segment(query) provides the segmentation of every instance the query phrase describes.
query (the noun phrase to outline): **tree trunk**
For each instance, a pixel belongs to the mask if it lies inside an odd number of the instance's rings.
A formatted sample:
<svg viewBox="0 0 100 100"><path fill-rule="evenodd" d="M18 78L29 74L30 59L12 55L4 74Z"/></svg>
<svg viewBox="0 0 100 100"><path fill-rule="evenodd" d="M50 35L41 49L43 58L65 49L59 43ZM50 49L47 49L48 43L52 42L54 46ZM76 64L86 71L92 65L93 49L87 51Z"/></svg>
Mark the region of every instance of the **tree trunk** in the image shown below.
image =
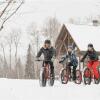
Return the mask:
<svg viewBox="0 0 100 100"><path fill-rule="evenodd" d="M4 60L6 63L5 51L4 47L3 46L3 52Z"/></svg>
<svg viewBox="0 0 100 100"><path fill-rule="evenodd" d="M11 44L10 47L10 71L12 66L11 63L11 50L12 52L11 48Z"/></svg>
<svg viewBox="0 0 100 100"><path fill-rule="evenodd" d="M17 63L17 47L19 46L16 46L15 58L15 63Z"/></svg>

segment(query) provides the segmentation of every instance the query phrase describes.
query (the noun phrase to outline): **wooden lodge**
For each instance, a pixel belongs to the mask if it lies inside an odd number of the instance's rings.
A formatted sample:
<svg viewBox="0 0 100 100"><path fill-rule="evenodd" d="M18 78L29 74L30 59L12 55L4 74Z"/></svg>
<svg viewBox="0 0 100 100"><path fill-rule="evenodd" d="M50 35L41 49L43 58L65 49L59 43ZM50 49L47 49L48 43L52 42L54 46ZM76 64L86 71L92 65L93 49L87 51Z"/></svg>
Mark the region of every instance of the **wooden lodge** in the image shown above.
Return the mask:
<svg viewBox="0 0 100 100"><path fill-rule="evenodd" d="M80 57L84 54L87 49L87 45L90 43L92 43L93 44L96 51L100 54L100 44L99 46L100 40L100 26L86 25L78 25L68 24L64 24L61 28L60 32L56 40L56 41L55 45L58 59L64 54L65 54L68 48L68 45L73 45L75 48L76 54L79 59L80 59ZM79 62L79 66L80 68L80 64Z"/></svg>

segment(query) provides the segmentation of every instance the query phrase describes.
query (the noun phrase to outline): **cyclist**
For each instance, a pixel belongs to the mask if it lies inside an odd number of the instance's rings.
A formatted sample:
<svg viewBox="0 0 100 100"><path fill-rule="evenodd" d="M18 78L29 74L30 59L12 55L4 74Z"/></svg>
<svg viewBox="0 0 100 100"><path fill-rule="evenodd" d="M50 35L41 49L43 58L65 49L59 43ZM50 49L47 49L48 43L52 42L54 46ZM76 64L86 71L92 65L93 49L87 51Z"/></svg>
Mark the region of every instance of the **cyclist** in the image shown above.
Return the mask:
<svg viewBox="0 0 100 100"><path fill-rule="evenodd" d="M53 62L56 56L56 49L55 51L54 47L51 46L51 41L49 40L45 40L44 45L39 51L37 54L37 59L39 59L39 57L43 54L44 55L44 59L43 64L44 66L44 63L49 63L50 65L51 73L50 73L52 78L53 76L54 78L54 67Z"/></svg>
<svg viewBox="0 0 100 100"><path fill-rule="evenodd" d="M98 69L99 63L98 59L99 61L98 55L93 46L94 45L90 43L89 45L88 43L88 49L84 56L82 57L81 62L83 62L88 55L88 60L89 58L87 65L88 68L93 70L93 73L91 74L94 74L95 79L99 80L99 74Z"/></svg>
<svg viewBox="0 0 100 100"><path fill-rule="evenodd" d="M61 63L65 61L65 63L68 62L67 64L67 68L68 66L71 73L71 67L73 67L73 71L72 74L73 72L73 77L72 78L74 82L76 79L76 69L78 65L78 61L76 57L75 53L72 46L68 46L68 50L66 55L65 53L65 56L61 58L62 59L58 62Z"/></svg>

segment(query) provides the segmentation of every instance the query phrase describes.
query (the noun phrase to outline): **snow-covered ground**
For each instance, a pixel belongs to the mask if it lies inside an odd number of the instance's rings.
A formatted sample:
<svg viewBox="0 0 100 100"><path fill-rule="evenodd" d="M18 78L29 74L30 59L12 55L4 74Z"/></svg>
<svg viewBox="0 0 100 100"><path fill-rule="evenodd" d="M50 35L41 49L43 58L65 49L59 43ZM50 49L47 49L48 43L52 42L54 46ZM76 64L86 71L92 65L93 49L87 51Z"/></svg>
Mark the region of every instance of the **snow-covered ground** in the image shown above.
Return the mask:
<svg viewBox="0 0 100 100"><path fill-rule="evenodd" d="M68 83L67 85L63 85L58 81L56 81L54 87L48 87L50 86L44 87L45 88L39 86L39 84L38 80L18 80L4 79L0 79L0 100L99 100L100 98L100 85L97 85L93 84L89 86L88 85L86 86L82 84L81 85L77 85L73 83Z"/></svg>

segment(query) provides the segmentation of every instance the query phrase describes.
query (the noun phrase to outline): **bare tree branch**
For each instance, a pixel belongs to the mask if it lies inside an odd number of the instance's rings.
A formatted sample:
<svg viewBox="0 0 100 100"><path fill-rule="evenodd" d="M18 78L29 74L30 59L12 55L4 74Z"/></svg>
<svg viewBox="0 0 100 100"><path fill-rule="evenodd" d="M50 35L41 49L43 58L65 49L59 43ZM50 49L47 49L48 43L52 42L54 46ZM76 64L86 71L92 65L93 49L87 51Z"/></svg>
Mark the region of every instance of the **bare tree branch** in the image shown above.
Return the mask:
<svg viewBox="0 0 100 100"><path fill-rule="evenodd" d="M4 14L6 10L9 6L10 4L13 0L10 0L4 9L0 15L0 19L1 18L3 14Z"/></svg>
<svg viewBox="0 0 100 100"><path fill-rule="evenodd" d="M0 32L2 30L4 25L7 20L8 20L17 12L24 2L23 0L22 0L18 6L9 16L4 19L0 27ZM0 16L0 18L3 16L7 9L9 7L13 0L10 0L5 8L2 12Z"/></svg>

